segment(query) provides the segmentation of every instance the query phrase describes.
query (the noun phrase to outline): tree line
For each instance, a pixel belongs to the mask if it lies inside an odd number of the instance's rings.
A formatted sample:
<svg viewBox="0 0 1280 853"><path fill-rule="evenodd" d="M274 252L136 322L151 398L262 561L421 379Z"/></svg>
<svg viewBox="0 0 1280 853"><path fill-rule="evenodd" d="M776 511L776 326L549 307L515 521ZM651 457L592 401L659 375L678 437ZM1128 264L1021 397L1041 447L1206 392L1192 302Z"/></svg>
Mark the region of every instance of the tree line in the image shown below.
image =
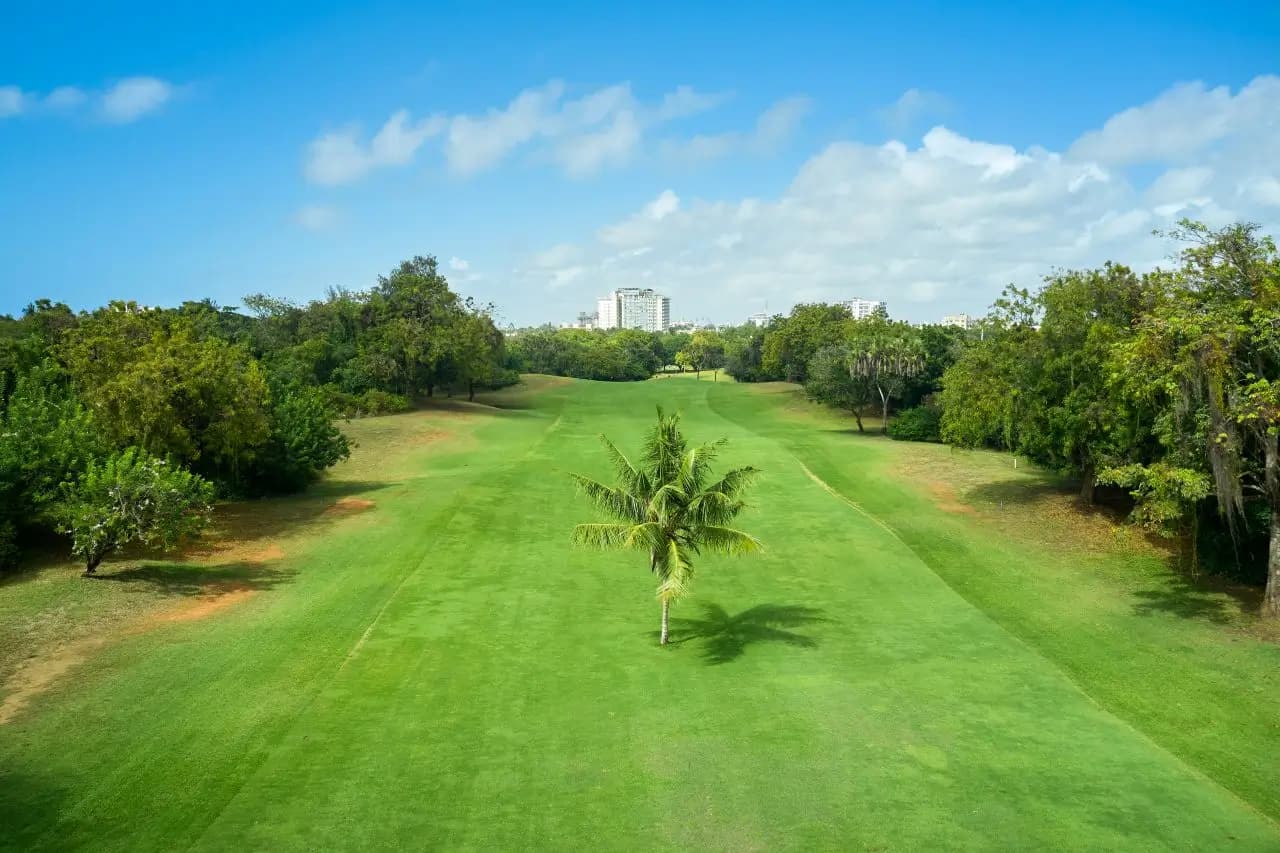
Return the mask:
<svg viewBox="0 0 1280 853"><path fill-rule="evenodd" d="M1216 229L1187 220L1169 234L1183 246L1173 266L1139 275L1121 264L1052 274L1036 292L1010 286L995 304L980 340L972 341L943 377L941 435L951 444L1006 449L1078 478L1088 501L1100 485L1122 489L1133 498L1135 522L1182 543L1192 572L1204 561L1252 580L1265 580L1264 614L1280 617L1280 275L1276 244L1251 224L1236 224Z"/></svg>
<svg viewBox="0 0 1280 853"><path fill-rule="evenodd" d="M0 567L15 563L20 544L56 532L66 535L90 574L109 553L131 542L168 546L204 526L214 498L291 492L301 489L350 453L348 441L335 423L337 417L405 410L416 396L465 393L516 381L489 309L453 292L432 257L417 257L399 265L367 291L331 290L325 298L301 305L262 294L245 298L243 311L203 301L158 309L122 301L79 313L60 303L36 300L18 317L0 317Z"/></svg>
<svg viewBox="0 0 1280 853"><path fill-rule="evenodd" d="M1194 573L1205 567L1265 586L1264 613L1280 617L1280 257L1272 240L1252 225L1236 224L1216 229L1187 220L1168 235L1183 246L1172 266L1140 274L1121 264L1052 273L1036 291L1010 285L976 328L916 327L880 316L855 321L841 305L803 304L761 328L743 328L725 340L725 368L741 382L781 380L802 383L809 397L848 412L862 430L862 417L875 412L891 437L1007 450L1080 481L1082 499L1093 503L1100 488L1128 503L1135 523L1180 543L1187 567Z"/></svg>

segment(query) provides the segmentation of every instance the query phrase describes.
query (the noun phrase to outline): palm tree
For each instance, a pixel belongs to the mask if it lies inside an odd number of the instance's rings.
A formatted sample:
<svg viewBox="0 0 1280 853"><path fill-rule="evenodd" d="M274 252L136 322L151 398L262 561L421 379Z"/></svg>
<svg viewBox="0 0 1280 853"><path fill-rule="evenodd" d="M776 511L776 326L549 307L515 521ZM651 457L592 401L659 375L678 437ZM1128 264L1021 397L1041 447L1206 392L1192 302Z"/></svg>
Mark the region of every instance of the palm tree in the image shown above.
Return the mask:
<svg viewBox="0 0 1280 853"><path fill-rule="evenodd" d="M757 539L728 525L747 506L740 498L759 472L751 466L733 469L708 486L711 465L725 439L690 450L680 430L678 414L666 415L659 407L657 423L645 440L642 463L638 468L606 437L601 437L614 468L617 485L610 486L582 475L573 475L581 491L614 522L578 524L572 533L575 543L601 549L626 549L648 551L651 572L658 578L658 594L662 607L660 644L667 644L669 605L687 592L693 572L692 559L704 551L732 554L750 553L762 547Z"/></svg>

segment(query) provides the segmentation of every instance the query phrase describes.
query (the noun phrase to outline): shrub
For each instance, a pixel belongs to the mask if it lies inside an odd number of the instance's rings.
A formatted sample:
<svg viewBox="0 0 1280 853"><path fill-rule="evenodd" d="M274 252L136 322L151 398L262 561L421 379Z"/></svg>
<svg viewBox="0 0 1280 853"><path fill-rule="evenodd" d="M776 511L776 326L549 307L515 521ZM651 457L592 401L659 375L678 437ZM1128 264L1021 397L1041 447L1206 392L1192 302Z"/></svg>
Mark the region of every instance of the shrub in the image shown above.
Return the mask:
<svg viewBox="0 0 1280 853"><path fill-rule="evenodd" d="M930 442L940 441L941 414L937 409L926 406L919 406L901 411L888 425L888 435L895 440Z"/></svg>
<svg viewBox="0 0 1280 853"><path fill-rule="evenodd" d="M271 412L271 432L266 446L254 462L252 483L259 492L289 492L299 490L315 480L326 469L349 456L350 447L346 438L334 423L335 416L323 393L314 387L299 386L278 393Z"/></svg>
<svg viewBox="0 0 1280 853"><path fill-rule="evenodd" d="M339 416L349 418L399 413L411 410L412 404L407 397L375 389L356 394L344 392L332 385L323 387L324 400L334 413Z"/></svg>
<svg viewBox="0 0 1280 853"><path fill-rule="evenodd" d="M91 461L80 479L68 489L58 509L62 531L72 536L72 553L85 562L85 575L91 575L106 556L131 543L168 549L203 529L208 524L213 485L197 475L152 456L137 446L110 455L103 462Z"/></svg>

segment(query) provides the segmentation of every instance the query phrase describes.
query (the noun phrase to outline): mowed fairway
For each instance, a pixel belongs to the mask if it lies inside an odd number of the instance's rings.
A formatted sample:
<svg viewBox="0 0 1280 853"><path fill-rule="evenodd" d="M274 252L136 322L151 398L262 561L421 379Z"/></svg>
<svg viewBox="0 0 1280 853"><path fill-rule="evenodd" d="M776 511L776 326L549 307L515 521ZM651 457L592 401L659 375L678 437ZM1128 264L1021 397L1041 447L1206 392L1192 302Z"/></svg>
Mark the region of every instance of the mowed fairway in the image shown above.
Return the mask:
<svg viewBox="0 0 1280 853"><path fill-rule="evenodd" d="M741 385L674 379L637 384L561 383L536 394L494 396L519 408L469 409L458 435L377 461L377 421L362 422L365 468L353 493L375 502L374 508L305 536L269 567L277 581L219 612L114 635L0 727L0 844L11 849L177 850L452 849L1087 849L1280 850L1275 793L1279 729L1256 709L1277 707L1277 647L1244 636L1215 647L1206 627L1176 615L1141 616L1128 607L1057 624L1055 596L1035 570L1036 550L992 540L1004 577L965 562L986 541L978 520L945 512L883 473L880 442L853 438L786 415L768 394ZM594 515L574 493L568 471L608 476L598 433L634 449L658 404L680 410L693 440L730 439L723 464L754 464L766 472L740 525L765 541L766 554L700 562L693 595L673 608L673 646L657 648L658 607L643 555L571 551L570 528ZM1217 707L1243 719L1234 732L1215 729ZM22 579L0 589L0 603L23 587ZM1052 577L1069 584L1070 565L1054 567ZM1257 690L1230 703L1241 684Z"/></svg>

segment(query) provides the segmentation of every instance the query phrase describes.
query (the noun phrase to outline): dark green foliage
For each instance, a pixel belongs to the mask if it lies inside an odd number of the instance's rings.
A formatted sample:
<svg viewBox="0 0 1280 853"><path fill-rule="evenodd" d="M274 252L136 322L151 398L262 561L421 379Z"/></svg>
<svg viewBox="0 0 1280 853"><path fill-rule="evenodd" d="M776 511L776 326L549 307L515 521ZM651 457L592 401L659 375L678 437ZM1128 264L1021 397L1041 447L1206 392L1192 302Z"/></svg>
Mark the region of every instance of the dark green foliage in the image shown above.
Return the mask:
<svg viewBox="0 0 1280 853"><path fill-rule="evenodd" d="M168 309L118 301L82 315L48 299L32 303L20 318L0 317L0 521L5 543L54 525L55 506L59 525L84 541L95 509L79 482L91 468L101 478L110 460L112 475L154 473L157 479L190 471L225 495L265 494L302 488L348 454L347 440L333 423L335 414L363 415L405 411L416 397L500 387L516 381L503 336L492 322L490 309L454 293L429 255L401 263L368 291L330 290L325 298L302 305L260 294L245 298L246 313L202 299ZM656 366L659 350L647 338L627 344L628 357ZM138 529L119 536L156 543L163 533ZM118 458L129 447L160 463ZM69 487L81 497L66 500Z"/></svg>
<svg viewBox="0 0 1280 853"><path fill-rule="evenodd" d="M322 391L314 387L296 386L275 394L270 416L271 426L270 437L255 459L252 480L257 490L265 492L289 492L299 490L318 478L323 471L349 456L350 448L347 439L334 423L335 416Z"/></svg>
<svg viewBox="0 0 1280 853"><path fill-rule="evenodd" d="M1266 577L1263 612L1280 618L1280 323L1280 256L1271 240L1246 223L1214 229L1187 220L1169 235L1185 244L1177 268L1138 276L1122 265L1054 274L1036 294L1010 286L994 307L980 341L973 342L944 375L942 437L950 443L1002 447L1079 478L1083 497L1092 500L1095 483L1123 487L1134 501L1133 521L1180 542L1193 570L1207 542L1217 545L1207 563L1221 566L1223 550L1241 566L1232 574ZM1256 547L1262 529L1270 529L1270 550ZM1203 512L1210 498L1217 502L1217 516Z"/></svg>
<svg viewBox="0 0 1280 853"><path fill-rule="evenodd" d="M349 418L401 413L412 409L412 403L404 396L375 389L368 390L359 394L346 393L333 386L321 386L328 404L335 413L342 417Z"/></svg>
<svg viewBox="0 0 1280 853"><path fill-rule="evenodd" d="M538 373L606 381L640 381L650 378L663 367L665 350L662 335L635 330L540 329L521 332L508 338L508 365L521 372Z"/></svg>
<svg viewBox="0 0 1280 853"><path fill-rule="evenodd" d="M928 442L940 441L941 412L927 404L900 411L889 424L887 432L890 437L897 440Z"/></svg>

